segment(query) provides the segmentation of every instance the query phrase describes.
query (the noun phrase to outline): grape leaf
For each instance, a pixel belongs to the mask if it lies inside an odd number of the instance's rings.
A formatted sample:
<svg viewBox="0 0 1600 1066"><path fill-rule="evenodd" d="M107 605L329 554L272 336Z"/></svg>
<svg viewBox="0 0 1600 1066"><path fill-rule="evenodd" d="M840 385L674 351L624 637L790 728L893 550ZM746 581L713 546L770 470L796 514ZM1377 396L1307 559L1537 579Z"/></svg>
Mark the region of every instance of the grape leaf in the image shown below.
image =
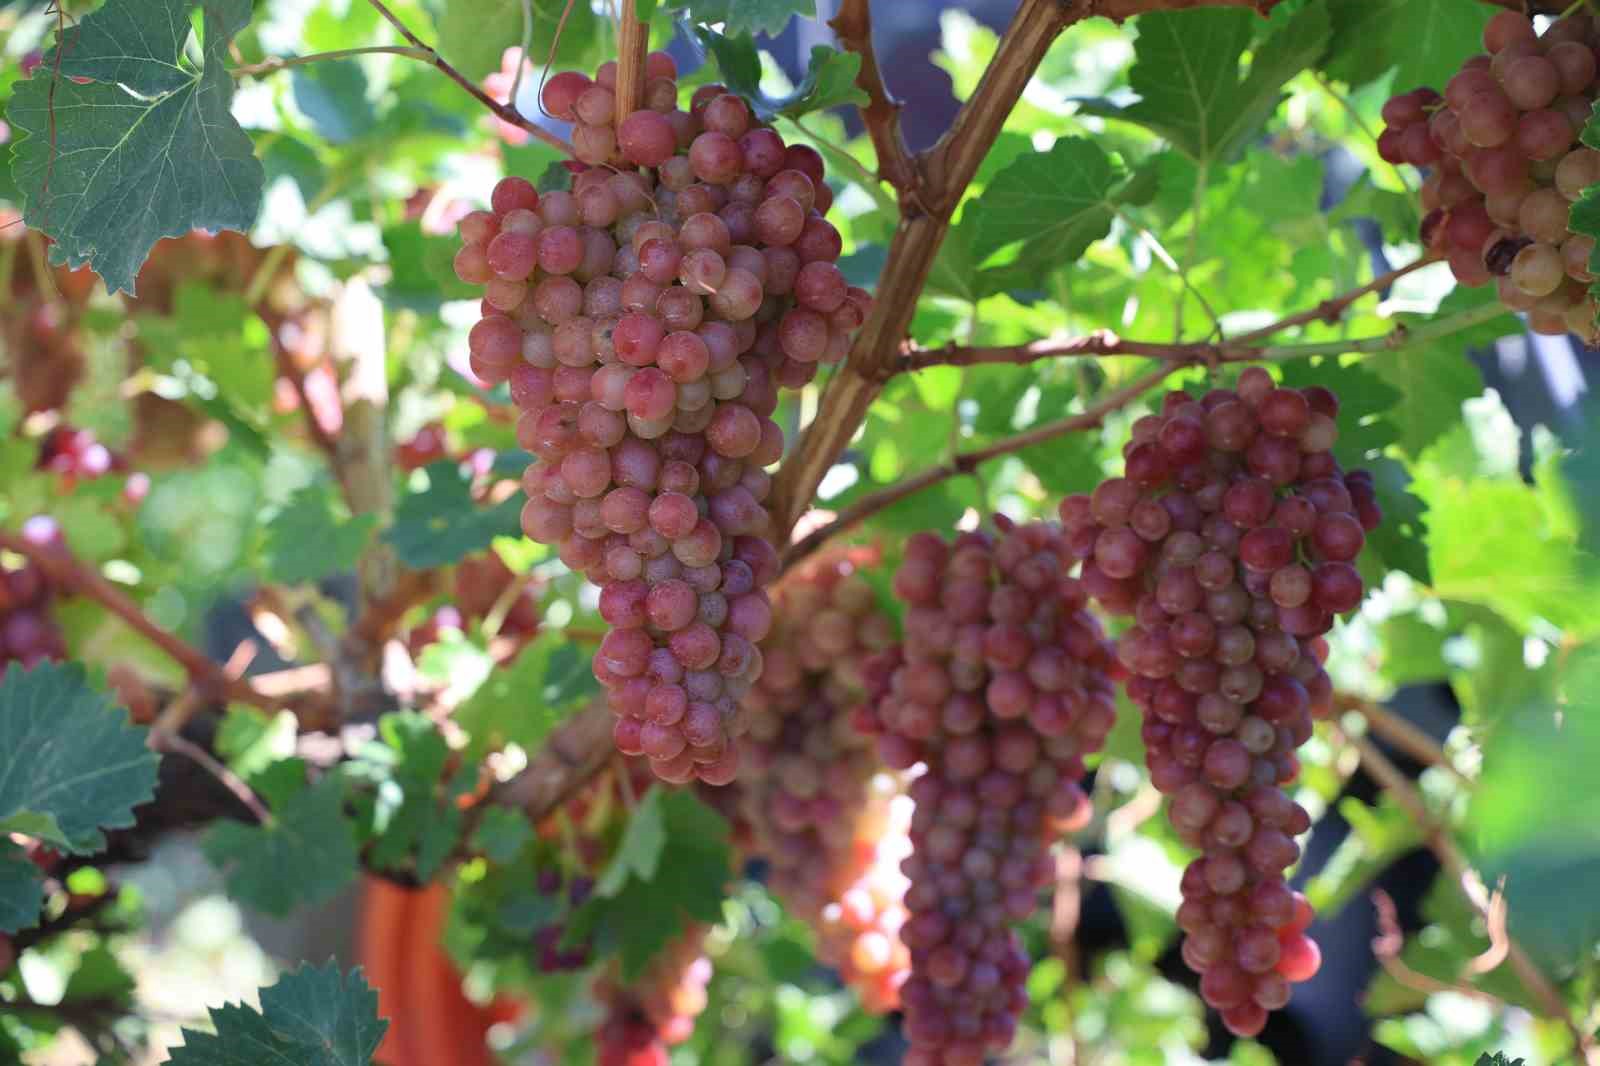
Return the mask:
<svg viewBox="0 0 1600 1066"><path fill-rule="evenodd" d="M683 916L702 922L716 922L721 918L722 898L730 875L727 821L689 792L652 790L661 794L657 800L667 839L658 856L653 878L628 877L613 895L596 894L573 915L563 944L580 944L592 937L598 953L619 953L624 980L634 980L662 947L677 935Z"/></svg>
<svg viewBox="0 0 1600 1066"><path fill-rule="evenodd" d="M648 882L656 876L662 852L666 844L666 828L661 806L662 789L651 789L632 814L610 863L595 885L594 891L601 896L614 897L632 877Z"/></svg>
<svg viewBox="0 0 1600 1066"><path fill-rule="evenodd" d="M265 174L250 139L229 112L234 85L227 69L229 44L251 19L250 0L207 0L203 7L203 68L196 71L184 56L196 0L112 0L61 35L60 78L56 78L54 50L29 80L18 84L6 113L18 132L13 173L25 196L25 222L55 239L50 251L52 262L91 266L112 290L134 291L136 274L157 239L184 235L195 228L248 230L259 211Z"/></svg>
<svg viewBox="0 0 1600 1066"><path fill-rule="evenodd" d="M43 881L40 870L26 856L22 848L12 843L8 839L0 838L0 934L10 934L32 926L36 923L45 899Z"/></svg>
<svg viewBox="0 0 1600 1066"><path fill-rule="evenodd" d="M533 830L523 812L505 807L491 806L484 810L470 842L471 848L496 865L507 865L513 862L526 846L535 839Z"/></svg>
<svg viewBox="0 0 1600 1066"><path fill-rule="evenodd" d="M456 278L453 266L454 255L461 245L457 238L425 234L417 220L384 227L382 235L391 275L381 291L385 304L427 313L436 312L445 299L471 299L479 291ZM508 165L508 172L523 173L520 169Z"/></svg>
<svg viewBox="0 0 1600 1066"><path fill-rule="evenodd" d="M716 59L724 81L731 91L746 99L755 115L763 121L770 121L778 115L796 117L844 104L866 105L869 97L854 84L860 65L860 56L825 46L813 46L806 72L792 93L783 97L772 97L761 91L761 64L754 41L749 35L727 36L699 27L697 33L702 43Z"/></svg>
<svg viewBox="0 0 1600 1066"><path fill-rule="evenodd" d="M512 742L529 751L535 750L556 726L566 718L574 706L600 691L586 655L557 630L542 632L537 640L523 649L511 664L494 672L453 715L455 720L471 737L465 756L474 762Z"/></svg>
<svg viewBox="0 0 1600 1066"><path fill-rule="evenodd" d="M377 112L368 96L368 81L361 64L351 60L327 62L293 68L291 82L295 103L321 137L330 144L344 144L373 132L378 124Z"/></svg>
<svg viewBox="0 0 1600 1066"><path fill-rule="evenodd" d="M1336 914L1380 872L1424 842L1423 830L1413 815L1385 792L1379 795L1377 806L1369 806L1356 797L1346 796L1338 801L1338 812L1350 826L1351 831L1306 886L1307 895L1318 914Z"/></svg>
<svg viewBox="0 0 1600 1066"><path fill-rule="evenodd" d="M1082 104L1083 111L1138 123L1158 133L1199 162L1232 159L1279 104L1284 84L1322 56L1331 34L1330 19L1323 5L1305 7L1256 49L1247 75L1240 77L1240 61L1253 36L1254 16L1234 9L1151 13L1141 16L1129 82L1142 99L1122 109L1095 101Z"/></svg>
<svg viewBox="0 0 1600 1066"><path fill-rule="evenodd" d="M390 1023L378 1017L378 997L358 968L343 976L332 959L323 968L305 964L260 993L260 1011L233 1003L208 1011L216 1035L183 1029L184 1045L170 1050L171 1066L275 1066L292 1063L296 1066L368 1066Z"/></svg>
<svg viewBox="0 0 1600 1066"><path fill-rule="evenodd" d="M1481 50L1482 30L1494 13L1493 6L1445 0L1325 0L1333 28L1331 45L1321 67L1330 76L1353 86L1365 85L1393 69L1395 90L1404 91L1421 86L1436 86L1441 92L1448 79L1456 73L1463 58Z"/></svg>
<svg viewBox="0 0 1600 1066"><path fill-rule="evenodd" d="M263 558L271 580L288 584L316 581L353 568L377 521L377 515L367 514L343 518L335 517L333 495L324 483L300 489L266 526Z"/></svg>
<svg viewBox="0 0 1600 1066"><path fill-rule="evenodd" d="M504 51L523 44L523 0L453 0L444 7L439 22L439 51L457 68L475 80L501 69ZM557 68L580 65L596 41L600 25L591 5L560 0L531 0L532 31L528 52L534 64L542 66L559 29L560 38L553 58Z"/></svg>
<svg viewBox="0 0 1600 1066"><path fill-rule="evenodd" d="M1508 1060L1503 1053L1496 1052L1492 1054L1485 1053L1480 1056L1474 1066L1524 1066L1526 1060L1520 1059Z"/></svg>
<svg viewBox="0 0 1600 1066"><path fill-rule="evenodd" d="M1416 485L1429 507L1429 551L1433 589L1439 597L1486 605L1525 630L1537 617L1576 632L1592 631L1596 623L1583 573L1584 556L1569 539L1554 536L1536 490L1518 479L1454 478L1431 469ZM1514 567L1505 566L1510 559L1517 560Z"/></svg>
<svg viewBox="0 0 1600 1066"><path fill-rule="evenodd" d="M1405 466L1387 455L1363 459L1359 464L1373 474L1377 502L1383 513L1383 520L1367 537L1368 550L1376 555L1386 567L1403 571L1425 584L1433 580L1429 551L1429 521L1425 520L1426 506L1413 490L1413 481Z"/></svg>
<svg viewBox="0 0 1600 1066"><path fill-rule="evenodd" d="M456 791L444 777L450 749L432 719L418 712L395 712L379 719L379 739L363 745L343 769L347 778L371 789L370 816L361 830L372 839L370 860L385 869L403 869L408 856L414 855L417 878L429 881L460 837L462 815L455 803ZM468 768L468 783L476 778L476 766ZM366 805L357 805L366 814Z"/></svg>
<svg viewBox="0 0 1600 1066"><path fill-rule="evenodd" d="M816 0L663 0L661 6L667 10L682 12L691 21L706 24L723 24L725 32L731 35L765 33L773 36L781 32L792 17L816 18Z"/></svg>
<svg viewBox="0 0 1600 1066"><path fill-rule="evenodd" d="M1042 249L1058 264L1077 260L1091 243L1107 235L1127 177L1095 141L1074 137L1058 139L1048 152L1024 155L1000 172L976 199L966 206L959 229L970 229L972 253L979 264L1003 247L1019 240L1028 242L1028 247Z"/></svg>
<svg viewBox="0 0 1600 1066"><path fill-rule="evenodd" d="M332 898L355 877L357 856L351 825L343 810L343 785L337 776L329 775L313 786L301 788L274 807L272 821L261 826L226 822L215 824L203 838L203 848L210 862L225 870L228 894L233 899L271 915L283 917L299 906L313 906Z"/></svg>
<svg viewBox="0 0 1600 1066"><path fill-rule="evenodd" d="M1488 343L1521 329L1509 313L1464 333L1369 359L1364 364L1396 388L1403 398L1403 416L1394 420L1398 430L1397 442L1410 456L1418 456L1425 448L1462 422L1462 403L1483 393L1482 375L1477 365L1463 353L1467 347ZM1477 290L1459 286L1441 303L1434 320L1478 306L1494 298L1489 289ZM1428 318L1402 315L1402 322L1426 322ZM1369 414L1369 408L1353 404L1351 409Z"/></svg>
<svg viewBox="0 0 1600 1066"><path fill-rule="evenodd" d="M404 495L397 506L393 524L382 537L393 546L402 564L419 570L454 564L468 554L488 547L496 536L518 537L521 533L520 514L523 500L516 495L491 508L479 508L470 497L471 478L454 463L446 460L431 464L423 471L427 487Z"/></svg>
<svg viewBox="0 0 1600 1066"><path fill-rule="evenodd" d="M76 854L92 854L105 844L102 828L123 828L134 824L132 809L153 797L159 758L145 747L146 730L129 725L125 713L92 688L81 665L44 663L27 670L12 662L0 680L0 751L9 755L0 766L0 837L14 831L41 839L57 849Z"/></svg>

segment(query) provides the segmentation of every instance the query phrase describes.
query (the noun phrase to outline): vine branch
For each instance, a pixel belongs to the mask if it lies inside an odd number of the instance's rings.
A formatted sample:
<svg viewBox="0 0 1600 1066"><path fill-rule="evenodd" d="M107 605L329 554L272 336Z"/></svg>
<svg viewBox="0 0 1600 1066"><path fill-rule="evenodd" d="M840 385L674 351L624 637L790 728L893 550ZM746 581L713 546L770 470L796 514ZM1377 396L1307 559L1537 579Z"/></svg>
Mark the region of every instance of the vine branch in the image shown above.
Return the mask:
<svg viewBox="0 0 1600 1066"><path fill-rule="evenodd" d="M922 180L905 139L901 119L902 103L890 95L879 65L872 39L870 0L844 0L838 13L829 23L844 47L860 57L861 63L855 84L869 96L869 104L859 109L863 123L875 149L881 179L887 181L905 196L914 192Z"/></svg>
<svg viewBox="0 0 1600 1066"><path fill-rule="evenodd" d="M428 46L388 8L382 0L367 0L374 8L410 45L424 54L422 58L445 74L502 120L527 132L534 137L569 156L574 153L571 144L524 117L516 108L513 101L507 104L499 103L442 57L436 50Z"/></svg>
<svg viewBox="0 0 1600 1066"><path fill-rule="evenodd" d="M94 569L79 560L65 549L41 545L7 530L0 530L0 548L25 556L37 565L57 584L93 599L159 648L186 671L192 684L206 695L249 704L265 710L285 709L286 704L280 698L267 696L255 690L248 681L229 677L223 668L198 649L156 623L128 596Z"/></svg>
<svg viewBox="0 0 1600 1066"><path fill-rule="evenodd" d="M621 0L618 28L618 48L616 92L616 113L619 120L642 108L644 104L646 80L645 69L649 33L648 26L638 18L636 0Z"/></svg>

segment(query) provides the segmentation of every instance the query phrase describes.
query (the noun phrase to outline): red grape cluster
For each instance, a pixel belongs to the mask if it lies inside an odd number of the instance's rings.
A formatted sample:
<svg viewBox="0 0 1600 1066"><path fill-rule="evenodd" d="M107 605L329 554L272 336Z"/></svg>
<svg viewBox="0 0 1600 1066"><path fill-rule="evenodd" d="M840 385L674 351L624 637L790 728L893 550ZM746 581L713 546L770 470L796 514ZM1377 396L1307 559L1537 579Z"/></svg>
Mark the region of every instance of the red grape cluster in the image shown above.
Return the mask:
<svg viewBox="0 0 1600 1066"><path fill-rule="evenodd" d="M1384 160L1431 169L1422 189L1424 244L1446 257L1457 280L1472 287L1495 282L1501 302L1514 311L1527 312L1530 328L1541 334L1575 333L1591 344L1600 338L1596 302L1588 293L1595 239L1569 231L1570 206L1586 188L1600 182L1600 153L1579 142L1596 97L1600 28L1588 13L1559 19L1540 37L1529 17L1508 10L1493 17L1484 30L1485 53L1468 58L1441 95L1426 87L1393 97L1382 110L1387 127L1377 143Z"/></svg>
<svg viewBox="0 0 1600 1066"><path fill-rule="evenodd" d="M764 644L765 669L743 702L750 721L744 745L747 766L737 785L736 819L749 837L746 850L771 862L770 885L790 910L816 930L818 959L838 969L844 982L858 990L867 1009L881 1014L895 1008L910 959L899 939L906 881L898 866L909 852L909 806L901 776L882 771L870 739L855 728L852 716L865 695L863 661L895 644L892 619L876 609L874 593L859 571L879 561L872 549L847 549L809 559L774 588L774 630Z"/></svg>
<svg viewBox="0 0 1600 1066"><path fill-rule="evenodd" d="M637 981L624 987L605 979L598 983L597 995L610 1006L610 1015L599 1031L597 1066L667 1066L667 1047L684 1042L692 1035L695 1022L707 1005L707 990L713 966L702 950L709 927L693 925L664 947Z"/></svg>
<svg viewBox="0 0 1600 1066"><path fill-rule="evenodd" d="M1329 451L1337 437L1338 400L1325 388L1276 388L1266 370L1251 367L1241 374L1236 391L1214 389L1197 402L1181 391L1167 394L1160 413L1136 421L1125 454L1125 475L1061 502L1060 514L1088 591L1111 612L1134 615L1135 624L1118 639L1117 652L1128 672L1127 693L1144 714L1143 735L1152 782L1172 798L1169 815L1182 840L1202 852L1182 876L1183 957L1201 976L1201 994L1235 1034L1254 1035L1289 997L1289 983L1311 977L1320 962L1316 945L1303 934L1310 912L1283 879L1300 853L1294 838L1309 828L1308 814L1282 789L1298 776L1297 747L1312 736L1313 719L1330 713L1333 687L1322 666L1334 617L1360 605L1364 586L1353 562L1381 516L1366 472L1344 473Z"/></svg>
<svg viewBox="0 0 1600 1066"><path fill-rule="evenodd" d="M912 975L901 988L909 1050L905 1066L980 1066L986 1054L1009 1046L1025 1003L1028 958L1010 925L1034 913L1037 893L1054 875L1048 846L1059 833L1086 822L1091 807L1080 786L1086 756L1100 749L1114 722L1113 657L1080 583L1067 575L1073 561L1057 528L1039 523L1018 526L996 515L998 534L962 533L951 545L929 532L911 537L893 587L907 605L904 645L876 661L869 671L876 697L864 724L879 735L879 754L891 768L926 767L908 790L915 804L911 835L913 853L902 866L911 881L904 901L910 915L900 932L911 957Z"/></svg>
<svg viewBox="0 0 1600 1066"><path fill-rule="evenodd" d="M469 334L472 372L489 384L506 381L521 413L517 438L537 459L525 476L524 530L601 587L600 613L612 627L593 661L616 714L615 743L626 754L645 754L665 781L727 784L736 773L739 701L759 674L771 613L764 589L777 575L777 554L766 535L769 467L782 456L783 434L771 419L779 389L809 382L820 364L842 359L871 302L839 273L840 236L821 216L829 201L820 155L754 123L745 102L715 86L698 89L690 111L679 111L671 57L654 52L647 61L646 108L619 116L613 63L604 65L593 80L572 71L556 75L543 88L545 109L574 123L579 159L571 189L540 194L525 180L507 177L494 190L491 210L465 216L456 268L461 279L486 286L482 318Z"/></svg>
<svg viewBox="0 0 1600 1066"><path fill-rule="evenodd" d="M66 650L63 634L50 612L57 591L42 569L28 560L14 567L0 561L0 673L13 661L28 669L42 661L65 658ZM24 522L20 534L30 542L44 546L64 545L58 525L49 517L37 516Z"/></svg>

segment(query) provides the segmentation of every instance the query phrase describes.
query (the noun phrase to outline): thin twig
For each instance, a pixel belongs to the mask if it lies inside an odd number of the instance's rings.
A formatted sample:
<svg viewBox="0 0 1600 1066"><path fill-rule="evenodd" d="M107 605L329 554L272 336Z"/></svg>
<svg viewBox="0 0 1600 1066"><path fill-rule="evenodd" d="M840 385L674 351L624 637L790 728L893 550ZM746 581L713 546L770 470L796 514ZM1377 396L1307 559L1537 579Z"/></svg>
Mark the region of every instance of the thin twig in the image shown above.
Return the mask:
<svg viewBox="0 0 1600 1066"><path fill-rule="evenodd" d="M179 735L152 732L150 736L152 748L157 751L184 756L203 768L247 808L261 825L270 826L273 822L273 817L265 804L242 778L199 745Z"/></svg>
<svg viewBox="0 0 1600 1066"><path fill-rule="evenodd" d="M1387 973L1403 986L1428 994L1452 992L1503 1007L1502 1001L1481 989L1464 982L1445 982L1417 971L1403 961L1404 935L1398 919L1398 911L1391 897L1383 889L1374 889L1371 895L1379 934L1373 938L1371 945L1374 956Z"/></svg>
<svg viewBox="0 0 1600 1066"><path fill-rule="evenodd" d="M1363 766L1376 783L1390 794L1423 830L1425 844L1436 856L1445 870L1485 921L1491 918L1489 904L1467 888L1479 879L1448 831L1427 806L1411 781L1367 737L1349 737L1359 752ZM1509 962L1523 984L1548 1017L1558 1021L1567 1029L1587 1066L1600 1066L1600 1048L1574 1017L1554 985L1516 940L1507 935L1506 950Z"/></svg>
<svg viewBox="0 0 1600 1066"><path fill-rule="evenodd" d="M858 55L862 60L855 84L869 97L869 103L859 109L863 123L874 147L878 162L879 176L904 194L912 194L920 182L920 175L906 143L900 117L902 104L891 96L882 75L872 40L870 0L844 0L837 15L829 23L846 49Z"/></svg>
<svg viewBox="0 0 1600 1066"><path fill-rule="evenodd" d="M952 461L925 470L876 492L865 495L838 513L833 521L813 531L791 545L785 555L785 567L792 566L833 537L845 532L887 507L943 481L968 473L981 463L1078 430L1098 426L1106 415L1125 406L1165 379L1175 367L1163 366L1104 396L1080 414L1041 426L982 448L958 454Z"/></svg>
<svg viewBox="0 0 1600 1066"><path fill-rule="evenodd" d="M1387 289L1404 276L1438 261L1436 257L1424 256L1414 261L1389 271L1350 291L1319 303L1316 307L1288 316L1261 328L1232 339L1235 343L1248 343L1270 337L1279 332L1315 321L1334 322L1352 305L1366 295Z"/></svg>
<svg viewBox="0 0 1600 1066"><path fill-rule="evenodd" d="M373 54L390 54L432 63L433 56L428 50L411 46L379 45L336 50L296 56L274 57L258 63L234 67L228 72L235 78L267 76L289 68L317 62L338 60Z"/></svg>
<svg viewBox="0 0 1600 1066"><path fill-rule="evenodd" d="M1162 359L1178 366L1248 362L1257 363L1346 354L1369 354L1402 349L1462 332L1507 313L1499 304L1490 303L1413 327L1401 323L1385 333L1360 338L1266 346L1250 344L1244 339L1222 342L1165 343L1125 339L1110 330L1100 330L1081 336L1032 342L1025 345L965 348L956 345L902 352L900 370L913 371L940 365L966 366L997 363L1023 364L1046 358L1101 358L1134 357Z"/></svg>
<svg viewBox="0 0 1600 1066"><path fill-rule="evenodd" d="M1408 756L1425 765L1438 767L1447 771L1469 787L1474 783L1455 766L1443 748L1431 737L1412 723L1381 704L1345 693L1335 693L1335 707L1342 711L1353 711L1362 715L1373 732Z"/></svg>
<svg viewBox="0 0 1600 1066"><path fill-rule="evenodd" d="M242 702L268 710L284 709L283 700L257 692L246 680L229 678L221 666L196 648L156 623L128 596L99 573L62 548L41 545L9 531L0 530L0 547L25 556L35 563L57 584L68 590L87 596L121 619L183 668L204 696Z"/></svg>
<svg viewBox="0 0 1600 1066"><path fill-rule="evenodd" d="M422 42L381 0L367 0L413 47L428 53L426 60L454 81L500 119L529 133L536 138L569 156L574 152L571 144L524 117L515 107L513 101L509 104L502 104L496 101L477 85L444 59L439 53Z"/></svg>

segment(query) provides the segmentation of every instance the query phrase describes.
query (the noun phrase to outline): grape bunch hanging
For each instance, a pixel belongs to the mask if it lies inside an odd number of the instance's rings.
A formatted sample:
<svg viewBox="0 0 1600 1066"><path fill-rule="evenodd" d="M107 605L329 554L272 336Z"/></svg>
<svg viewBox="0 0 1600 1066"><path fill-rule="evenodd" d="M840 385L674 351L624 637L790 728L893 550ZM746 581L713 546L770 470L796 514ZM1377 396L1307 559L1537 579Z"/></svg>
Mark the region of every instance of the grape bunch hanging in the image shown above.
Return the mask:
<svg viewBox="0 0 1600 1066"><path fill-rule="evenodd" d="M1364 582L1353 564L1380 515L1369 474L1343 471L1329 450L1337 439L1338 400L1326 388L1278 388L1264 369L1244 370L1235 390L1213 390L1197 401L1181 391L1167 394L1160 413L1137 420L1125 450L1125 475L1105 481L1089 496L1068 496L1059 511L1086 588L1109 612L1133 615L1135 624L1118 639L1117 655L1129 674L1125 690L1144 715L1142 734L1153 784L1170 798L1169 817L1182 840L1202 853L1184 872L1178 922L1186 934L1182 957L1201 977L1200 994L1234 1033L1252 1037L1290 996L1290 983L1309 979L1321 962L1315 943L1305 935L1311 909L1285 882L1284 873L1300 856L1294 838L1310 828L1309 815L1283 790L1298 776L1297 748L1312 736L1313 720L1332 712L1332 685L1323 667L1333 618L1360 605Z"/></svg>
<svg viewBox="0 0 1600 1066"><path fill-rule="evenodd" d="M817 931L817 959L836 968L845 984L857 989L867 1010L880 1013L895 1009L910 960L898 936L905 917L903 899L907 883L899 865L909 852L909 804L901 775L883 772L871 740L855 728L855 716L865 695L864 661L896 643L893 622L876 608L874 592L858 570L878 563L877 551L849 548L805 561L774 588L774 630L764 644L765 670L744 700L751 724L745 744L749 762L737 785L734 819L746 851L771 863L770 885L788 909Z"/></svg>
<svg viewBox="0 0 1600 1066"><path fill-rule="evenodd" d="M645 107L624 114L616 97L617 64L606 62L592 79L574 71L557 74L544 85L542 103L552 116L575 123L571 189L540 193L523 178L506 177L493 190L492 209L465 216L455 270L464 281L484 286L482 317L469 334L471 370L487 384L507 383L520 413L517 438L536 458L524 477L523 530L601 587L600 612L611 628L594 658L594 671L609 693L619 751L645 755L666 781L726 784L736 775L741 701L762 670L759 643L772 624L765 588L779 572L765 505L784 436L772 418L780 387L798 388L845 355L871 304L866 292L848 285L836 265L842 238L822 216L832 201L820 155L755 122L745 101L715 85L696 90L689 110L679 109L675 64L665 53L652 53L646 60Z"/></svg>
<svg viewBox="0 0 1600 1066"><path fill-rule="evenodd" d="M926 768L913 782L912 853L902 865L909 879L902 939L910 954L912 974L901 989L910 1066L977 1066L1010 1044L1027 999L1028 958L1012 926L1034 913L1038 891L1054 878L1049 845L1062 831L1085 824L1091 807L1080 785L1086 756L1100 750L1113 724L1112 655L1079 582L1066 573L1074 563L1058 530L1041 522L1018 526L996 515L997 534L970 531L949 544L929 532L911 537L893 587L906 606L904 643L871 664L874 701L862 724L879 734L879 755L893 769Z"/></svg>
<svg viewBox="0 0 1600 1066"><path fill-rule="evenodd" d="M1600 182L1600 152L1579 142L1596 96L1600 27L1587 13L1556 20L1541 37L1526 15L1505 10L1488 22L1482 39L1487 52L1467 59L1442 93L1424 87L1391 98L1382 109L1386 127L1377 144L1387 162L1411 164L1429 171L1420 193L1425 217L1421 237L1430 250L1445 256L1457 280L1468 287L1494 283L1502 304L1526 315L1533 331L1551 336L1573 332L1591 345L1600 339L1600 305L1590 293L1595 239L1569 230L1570 208L1585 188Z"/></svg>
<svg viewBox="0 0 1600 1066"><path fill-rule="evenodd" d="M15 567L0 561L0 675L12 661L27 669L42 661L66 658L65 637L53 615L52 607L58 591L51 579L37 564L25 560ZM20 535L37 546L59 547L65 544L54 520L44 516L35 516L23 524Z"/></svg>

